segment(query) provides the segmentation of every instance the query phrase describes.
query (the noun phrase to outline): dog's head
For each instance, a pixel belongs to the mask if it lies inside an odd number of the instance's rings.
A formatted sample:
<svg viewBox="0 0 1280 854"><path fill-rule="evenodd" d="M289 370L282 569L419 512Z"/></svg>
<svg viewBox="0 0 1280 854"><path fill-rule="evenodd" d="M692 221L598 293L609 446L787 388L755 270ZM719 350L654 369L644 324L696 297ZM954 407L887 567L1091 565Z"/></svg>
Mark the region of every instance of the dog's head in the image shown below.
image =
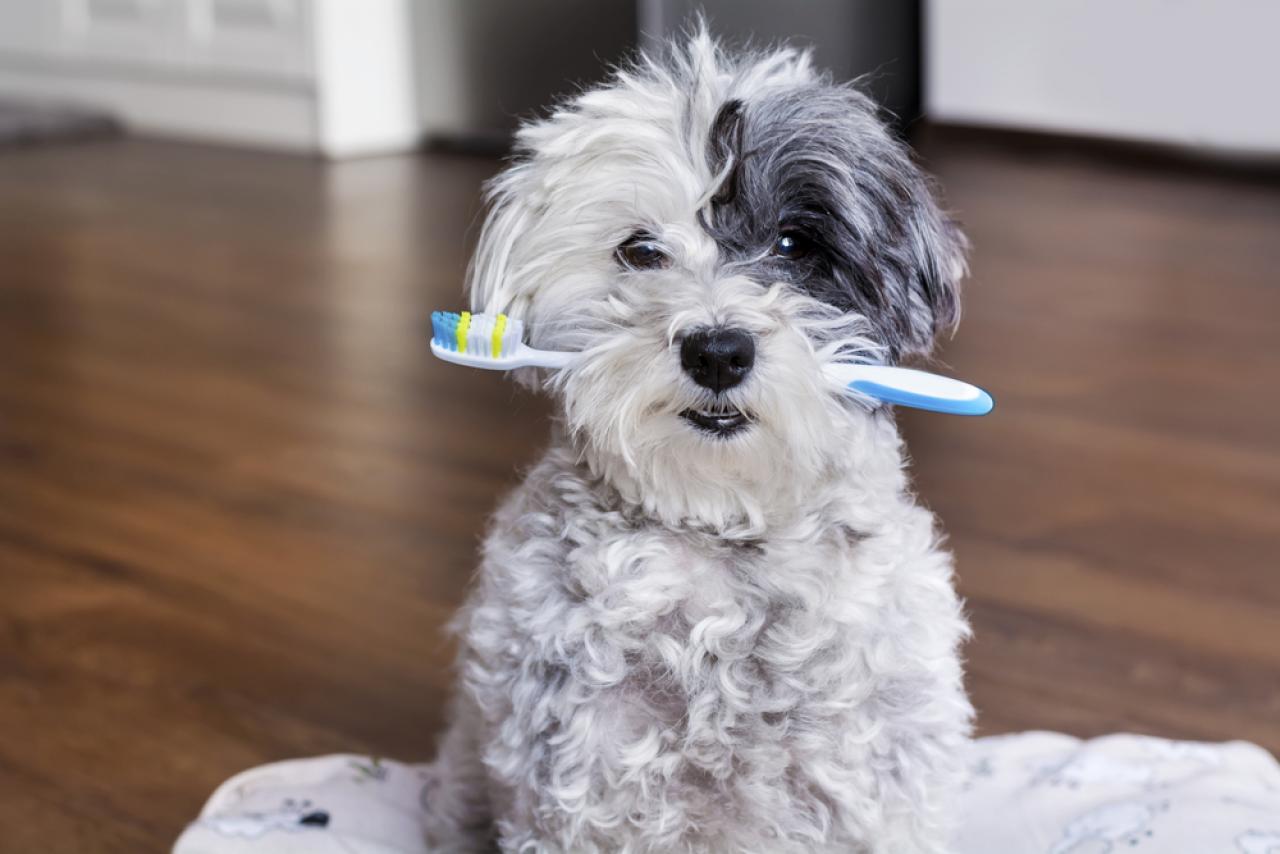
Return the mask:
<svg viewBox="0 0 1280 854"><path fill-rule="evenodd" d="M576 366L544 379L562 406L565 423L587 463L635 501L663 518L723 526L816 490L875 434L874 416L823 381L822 364L859 353L890 361L931 350L935 337L958 318L957 284L964 271L964 240L935 204L928 183L879 120L870 99L813 71L807 54L789 50L727 58L704 32L660 58L645 58L519 132L517 161L489 185L491 208L470 273L473 309L521 316L535 348L584 351Z"/></svg>

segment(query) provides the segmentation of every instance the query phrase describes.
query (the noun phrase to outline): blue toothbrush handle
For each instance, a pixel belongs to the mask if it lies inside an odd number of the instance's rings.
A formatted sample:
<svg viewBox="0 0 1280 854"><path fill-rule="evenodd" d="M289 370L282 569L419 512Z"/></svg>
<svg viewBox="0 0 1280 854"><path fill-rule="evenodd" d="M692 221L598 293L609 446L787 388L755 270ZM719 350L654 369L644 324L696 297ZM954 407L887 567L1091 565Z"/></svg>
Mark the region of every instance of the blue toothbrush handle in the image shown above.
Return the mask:
<svg viewBox="0 0 1280 854"><path fill-rule="evenodd" d="M918 370L893 366L835 363L827 367L827 374L851 390L890 404L955 415L979 416L988 414L995 406L991 395L981 388L965 382Z"/></svg>

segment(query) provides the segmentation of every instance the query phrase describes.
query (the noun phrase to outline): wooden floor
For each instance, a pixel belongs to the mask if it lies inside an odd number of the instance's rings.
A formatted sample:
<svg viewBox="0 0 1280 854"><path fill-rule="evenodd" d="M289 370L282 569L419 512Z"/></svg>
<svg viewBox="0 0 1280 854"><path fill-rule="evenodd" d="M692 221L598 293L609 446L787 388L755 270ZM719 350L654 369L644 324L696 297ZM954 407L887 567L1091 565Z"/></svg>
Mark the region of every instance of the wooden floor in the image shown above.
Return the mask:
<svg viewBox="0 0 1280 854"><path fill-rule="evenodd" d="M330 166L303 159L147 142L116 142L5 153L0 160L0 851L25 852L163 851L216 783L246 765L331 751L370 751L414 760L430 755L448 682L449 648L437 631L462 595L486 513L543 441L545 408L496 376L444 366L430 359L422 322L431 308L455 306L480 184L495 162L446 156L373 160ZM949 528L977 636L968 649L970 681L985 733L1040 727L1087 735L1122 729L1201 739L1248 738L1280 751L1280 187L1228 177L1014 150L999 142L938 140L923 149L976 244L965 322L944 361L994 391L999 408L986 420L905 414L920 492Z"/></svg>

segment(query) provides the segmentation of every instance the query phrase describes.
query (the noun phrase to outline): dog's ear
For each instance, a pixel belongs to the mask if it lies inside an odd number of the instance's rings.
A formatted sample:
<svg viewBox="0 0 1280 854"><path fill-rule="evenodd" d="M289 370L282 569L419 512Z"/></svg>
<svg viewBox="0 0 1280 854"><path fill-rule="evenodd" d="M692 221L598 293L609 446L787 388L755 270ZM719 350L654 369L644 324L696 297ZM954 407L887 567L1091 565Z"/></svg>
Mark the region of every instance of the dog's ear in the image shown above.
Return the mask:
<svg viewBox="0 0 1280 854"><path fill-rule="evenodd" d="M521 238L531 227L534 216L523 188L528 179L527 167L522 164L510 168L492 180L486 187L487 210L476 248L467 271L467 286L472 311L491 314L504 313L522 316L527 308L522 302L518 288L518 269L521 264Z"/></svg>
<svg viewBox="0 0 1280 854"><path fill-rule="evenodd" d="M879 333L890 360L929 355L941 335L953 332L960 314L959 288L967 270L968 242L957 224L941 210L933 183L916 164L908 147L884 130L868 101L854 99L854 114L844 136L850 183L840 212L849 249L849 282L861 296L858 302Z"/></svg>
<svg viewBox="0 0 1280 854"><path fill-rule="evenodd" d="M530 189L533 181L527 159L508 168L486 185L486 216L467 273L467 291L472 312L492 315L505 314L522 320L535 331L539 325L533 314L536 308L534 299L536 274L531 269L534 253L529 238L538 228L539 212L536 196ZM542 388L546 373L532 368L520 368L509 374L518 383L534 391ZM526 325L525 343L538 344Z"/></svg>
<svg viewBox="0 0 1280 854"><path fill-rule="evenodd" d="M959 285L966 274L968 242L957 223L940 211L929 182L921 176L917 176L915 195L905 225L906 252L909 258L906 314L902 328L904 334L898 346L896 355L926 355L932 351L939 335L953 333L960 316Z"/></svg>

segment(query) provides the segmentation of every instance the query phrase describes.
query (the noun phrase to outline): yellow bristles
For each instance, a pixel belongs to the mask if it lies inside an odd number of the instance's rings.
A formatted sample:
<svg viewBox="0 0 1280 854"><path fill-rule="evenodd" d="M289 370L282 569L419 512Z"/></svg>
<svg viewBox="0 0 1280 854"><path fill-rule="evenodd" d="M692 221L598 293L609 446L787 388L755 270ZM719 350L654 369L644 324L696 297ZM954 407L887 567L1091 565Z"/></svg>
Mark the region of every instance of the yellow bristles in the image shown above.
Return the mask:
<svg viewBox="0 0 1280 854"><path fill-rule="evenodd" d="M492 336L492 354L495 359L502 355L502 342L507 323L507 315L498 313Z"/></svg>
<svg viewBox="0 0 1280 854"><path fill-rule="evenodd" d="M467 353L467 348L466 344L471 320L471 313L463 311L457 329L456 337L457 343L457 351L460 353Z"/></svg>

